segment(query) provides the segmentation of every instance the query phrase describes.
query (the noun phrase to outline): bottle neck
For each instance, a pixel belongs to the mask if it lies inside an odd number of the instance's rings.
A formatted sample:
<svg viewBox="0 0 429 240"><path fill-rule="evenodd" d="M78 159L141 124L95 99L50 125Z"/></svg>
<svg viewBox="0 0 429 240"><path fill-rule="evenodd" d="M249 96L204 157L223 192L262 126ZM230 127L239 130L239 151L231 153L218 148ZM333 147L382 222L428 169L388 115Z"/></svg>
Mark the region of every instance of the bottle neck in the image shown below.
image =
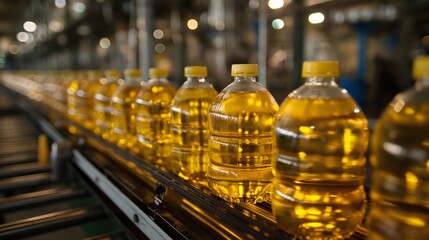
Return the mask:
<svg viewBox="0 0 429 240"><path fill-rule="evenodd" d="M106 77L106 79L105 77L106 83L113 83L118 81L118 78L114 77Z"/></svg>
<svg viewBox="0 0 429 240"><path fill-rule="evenodd" d="M206 78L204 77L188 77L187 76L186 81L192 83L190 82L195 83L201 83L206 82Z"/></svg>
<svg viewBox="0 0 429 240"><path fill-rule="evenodd" d="M169 83L167 79L163 77L152 77L154 78L150 78L148 82L150 84L167 84Z"/></svg>
<svg viewBox="0 0 429 240"><path fill-rule="evenodd" d="M234 82L256 82L256 76L235 76L234 78Z"/></svg>
<svg viewBox="0 0 429 240"><path fill-rule="evenodd" d="M428 88L429 86L429 76L428 76L417 80L415 85L417 89L418 88Z"/></svg>
<svg viewBox="0 0 429 240"><path fill-rule="evenodd" d="M328 86L335 86L337 85L335 81L337 79L333 77L308 77L310 78L306 78L305 84L309 85Z"/></svg>
<svg viewBox="0 0 429 240"><path fill-rule="evenodd" d="M140 84L140 79L137 77L136 77L129 76L125 78L125 80L124 84L127 86L136 86Z"/></svg>

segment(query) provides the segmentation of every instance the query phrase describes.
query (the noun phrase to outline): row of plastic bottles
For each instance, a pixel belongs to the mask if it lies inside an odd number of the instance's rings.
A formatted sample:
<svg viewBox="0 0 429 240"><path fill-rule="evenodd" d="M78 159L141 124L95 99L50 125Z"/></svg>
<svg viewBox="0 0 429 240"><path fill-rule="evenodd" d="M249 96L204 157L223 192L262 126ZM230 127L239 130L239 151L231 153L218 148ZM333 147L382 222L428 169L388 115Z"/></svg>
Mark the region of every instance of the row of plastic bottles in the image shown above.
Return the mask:
<svg viewBox="0 0 429 240"><path fill-rule="evenodd" d="M103 79L101 72L91 71L88 77L75 77L76 81L69 81L66 100L59 96L55 97L55 90L49 92L46 103L104 138L136 153L143 155L145 159L186 179L208 184L214 194L230 202L254 203L266 200L271 201L273 213L280 228L302 239L343 239L349 237L363 220L366 210L366 199L363 184L369 135L366 117L360 108L345 90L338 87L335 81L339 76L338 62L304 62L302 76L305 83L290 94L279 107L269 92L257 82L258 69L256 64L239 64L231 66L234 81L219 93L206 80L208 70L204 67L185 67L186 82L176 92L167 79L168 71L161 69L150 69L150 81L142 82L140 70L125 70L125 80L120 79L119 71L106 71ZM373 182L371 188L372 205L366 220L368 239L429 239L429 57L419 57L414 62L413 75L418 80L414 88L398 95L386 109L378 121L372 137L371 162L373 169ZM76 129L70 128L71 132L76 133ZM65 88L61 84L58 91Z"/></svg>

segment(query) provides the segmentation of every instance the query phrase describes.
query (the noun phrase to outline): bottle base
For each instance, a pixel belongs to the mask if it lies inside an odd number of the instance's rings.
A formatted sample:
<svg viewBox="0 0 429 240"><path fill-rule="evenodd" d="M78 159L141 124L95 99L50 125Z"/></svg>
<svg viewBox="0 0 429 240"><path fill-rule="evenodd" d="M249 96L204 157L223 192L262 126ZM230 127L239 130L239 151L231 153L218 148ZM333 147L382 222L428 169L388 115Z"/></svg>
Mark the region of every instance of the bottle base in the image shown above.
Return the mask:
<svg viewBox="0 0 429 240"><path fill-rule="evenodd" d="M368 239L374 240L385 239L393 240L408 239L429 239L429 218L428 209L423 206L414 205L412 204L389 202L378 202L374 200L367 222L368 232Z"/></svg>
<svg viewBox="0 0 429 240"><path fill-rule="evenodd" d="M299 239L345 239L352 235L362 220L366 209L365 198L365 194L361 185L353 186L348 185L344 186L339 185L334 187L330 185L326 185L314 183L310 184L297 184L292 181L281 181L277 179L273 181L272 198L272 210L279 228L295 236Z"/></svg>
<svg viewBox="0 0 429 240"><path fill-rule="evenodd" d="M271 186L270 181L232 181L218 180L208 177L208 183L209 187L214 195L227 201L233 203L248 203L255 204L259 202L268 201L270 200L270 196L267 193Z"/></svg>

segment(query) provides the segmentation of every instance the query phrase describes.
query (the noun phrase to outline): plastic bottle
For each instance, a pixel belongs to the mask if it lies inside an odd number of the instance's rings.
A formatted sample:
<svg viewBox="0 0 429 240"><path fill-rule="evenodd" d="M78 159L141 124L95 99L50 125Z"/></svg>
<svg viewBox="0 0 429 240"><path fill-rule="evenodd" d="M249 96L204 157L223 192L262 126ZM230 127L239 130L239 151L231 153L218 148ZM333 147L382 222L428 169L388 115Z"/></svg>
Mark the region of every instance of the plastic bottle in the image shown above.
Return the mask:
<svg viewBox="0 0 429 240"><path fill-rule="evenodd" d="M369 232L368 239L389 239L393 240L400 239L429 239L429 56L424 56L414 59L413 76L417 81L414 87L397 95L386 108L377 122L372 139L370 160L373 168L373 175L371 191L371 198L373 202L367 223Z"/></svg>
<svg viewBox="0 0 429 240"><path fill-rule="evenodd" d="M305 84L294 91L281 104L275 124L275 133L278 150L277 160L273 164L275 178L273 182L272 197L272 209L279 227L301 239L345 239L353 233L364 216L366 206L363 186L365 158L368 142L368 130L366 117L347 91L338 87L334 80L339 76L339 62L304 62L302 75L305 80Z"/></svg>
<svg viewBox="0 0 429 240"><path fill-rule="evenodd" d="M72 79L67 87L67 115L69 119L76 122L80 120L79 117L77 109L79 103L78 102L77 91L79 87L79 80L77 77L75 72L71 73L70 74L70 78Z"/></svg>
<svg viewBox="0 0 429 240"><path fill-rule="evenodd" d="M149 68L149 74L150 80L143 86L136 99L136 129L137 139L141 152L145 159L161 167L165 165L166 160L170 154L170 128L169 124L170 120L170 110L171 102L175 94L175 88L171 85L167 79L168 74L168 70L157 68ZM168 168L171 166L166 166L164 167Z"/></svg>
<svg viewBox="0 0 429 240"><path fill-rule="evenodd" d="M258 64L234 64L231 69L234 82L227 86L215 99L209 111L209 150L210 162L208 166L207 180L212 193L230 202L256 203L265 200L270 196L266 194L272 179L272 162L275 149L275 144L272 131L276 113L278 109L278 105L270 93L260 84L255 81L258 74Z"/></svg>
<svg viewBox="0 0 429 240"><path fill-rule="evenodd" d="M101 85L100 80L102 77L102 71L98 70L90 70L86 73L88 74L89 87L87 93L87 98L86 107L88 115L88 120L86 124L86 127L92 130L96 129L96 119L97 115L96 114L94 110L93 112L95 101L95 95L100 86Z"/></svg>
<svg viewBox="0 0 429 240"><path fill-rule="evenodd" d="M93 94L93 90L91 83L88 78L87 72L83 71L77 71L74 79L70 83L67 90L68 98L67 96L68 112L68 117L73 121L80 124L85 127L90 129L93 127L90 112L92 109L92 103L91 95ZM73 133L73 129L69 129L72 133Z"/></svg>
<svg viewBox="0 0 429 240"><path fill-rule="evenodd" d="M183 178L200 182L206 182L206 173L209 160L208 153L208 139L209 135L208 128L208 115L209 109L214 99L218 94L211 84L206 81L207 73L207 67L203 66L189 66L185 68L186 82L179 88L173 100L171 111L171 125L170 123L172 152L171 159L173 172Z"/></svg>
<svg viewBox="0 0 429 240"><path fill-rule="evenodd" d="M113 95L119 86L120 72L119 70L106 70L105 73L106 78L100 78L100 83L99 87L95 90L96 92L94 96L94 102L95 124L96 124L95 133L101 136L106 140L110 139L112 124L111 115L111 109L110 105L111 103L111 99Z"/></svg>
<svg viewBox="0 0 429 240"><path fill-rule="evenodd" d="M113 142L114 140L118 146L125 149L130 149L134 152L138 152L138 147L136 146L135 121L135 99L142 86L142 78L141 80L142 72L138 69L125 69L125 79L124 84L120 86L113 95L111 104L112 126L112 132L111 137Z"/></svg>
<svg viewBox="0 0 429 240"><path fill-rule="evenodd" d="M73 75L72 71L66 70L65 71L61 71L60 74L59 78L60 84L59 83L60 91L57 92L61 95L60 104L60 106L59 106L61 114L64 116L67 116L68 114L68 100L67 102L68 96L68 92L67 94L68 87L73 79Z"/></svg>
<svg viewBox="0 0 429 240"><path fill-rule="evenodd" d="M55 92L53 93L54 95L55 102L54 107L58 115L59 114L64 114L66 111L66 104L64 106L63 103L66 103L66 98L67 100L66 92L67 88L63 88L63 82L64 76L63 71L56 71L53 75L53 79L52 79L54 87L53 88Z"/></svg>

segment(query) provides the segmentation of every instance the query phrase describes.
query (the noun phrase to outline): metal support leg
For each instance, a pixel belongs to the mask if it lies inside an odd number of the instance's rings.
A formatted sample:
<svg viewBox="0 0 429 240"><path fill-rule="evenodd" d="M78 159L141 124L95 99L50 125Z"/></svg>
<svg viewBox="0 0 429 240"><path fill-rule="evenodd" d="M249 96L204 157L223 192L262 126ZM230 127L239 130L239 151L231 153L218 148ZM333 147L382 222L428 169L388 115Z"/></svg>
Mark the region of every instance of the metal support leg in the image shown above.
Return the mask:
<svg viewBox="0 0 429 240"><path fill-rule="evenodd" d="M57 142L53 143L51 149L51 157L50 155L51 160L52 172L52 180L55 181L64 181L68 179L67 169L66 162L67 160L71 159L72 153L72 143L67 140L63 140L65 141Z"/></svg>
<svg viewBox="0 0 429 240"><path fill-rule="evenodd" d="M267 87L267 4L263 0L259 6L258 27L258 59L259 73L259 77L258 81L264 86Z"/></svg>
<svg viewBox="0 0 429 240"><path fill-rule="evenodd" d="M144 79L148 79L148 71L151 66L153 66L152 55L153 49L152 36L151 38L153 22L153 12L152 1L148 0L137 0L136 7L137 5L137 24L139 44L140 67L143 71Z"/></svg>
<svg viewBox="0 0 429 240"><path fill-rule="evenodd" d="M304 27L303 20L304 22L303 4L303 0L294 0L293 2L296 7L293 18L293 27L292 31L293 39L293 64L292 79L292 83L289 87L290 91L291 90L295 89L301 85L301 77L303 57L304 31Z"/></svg>

